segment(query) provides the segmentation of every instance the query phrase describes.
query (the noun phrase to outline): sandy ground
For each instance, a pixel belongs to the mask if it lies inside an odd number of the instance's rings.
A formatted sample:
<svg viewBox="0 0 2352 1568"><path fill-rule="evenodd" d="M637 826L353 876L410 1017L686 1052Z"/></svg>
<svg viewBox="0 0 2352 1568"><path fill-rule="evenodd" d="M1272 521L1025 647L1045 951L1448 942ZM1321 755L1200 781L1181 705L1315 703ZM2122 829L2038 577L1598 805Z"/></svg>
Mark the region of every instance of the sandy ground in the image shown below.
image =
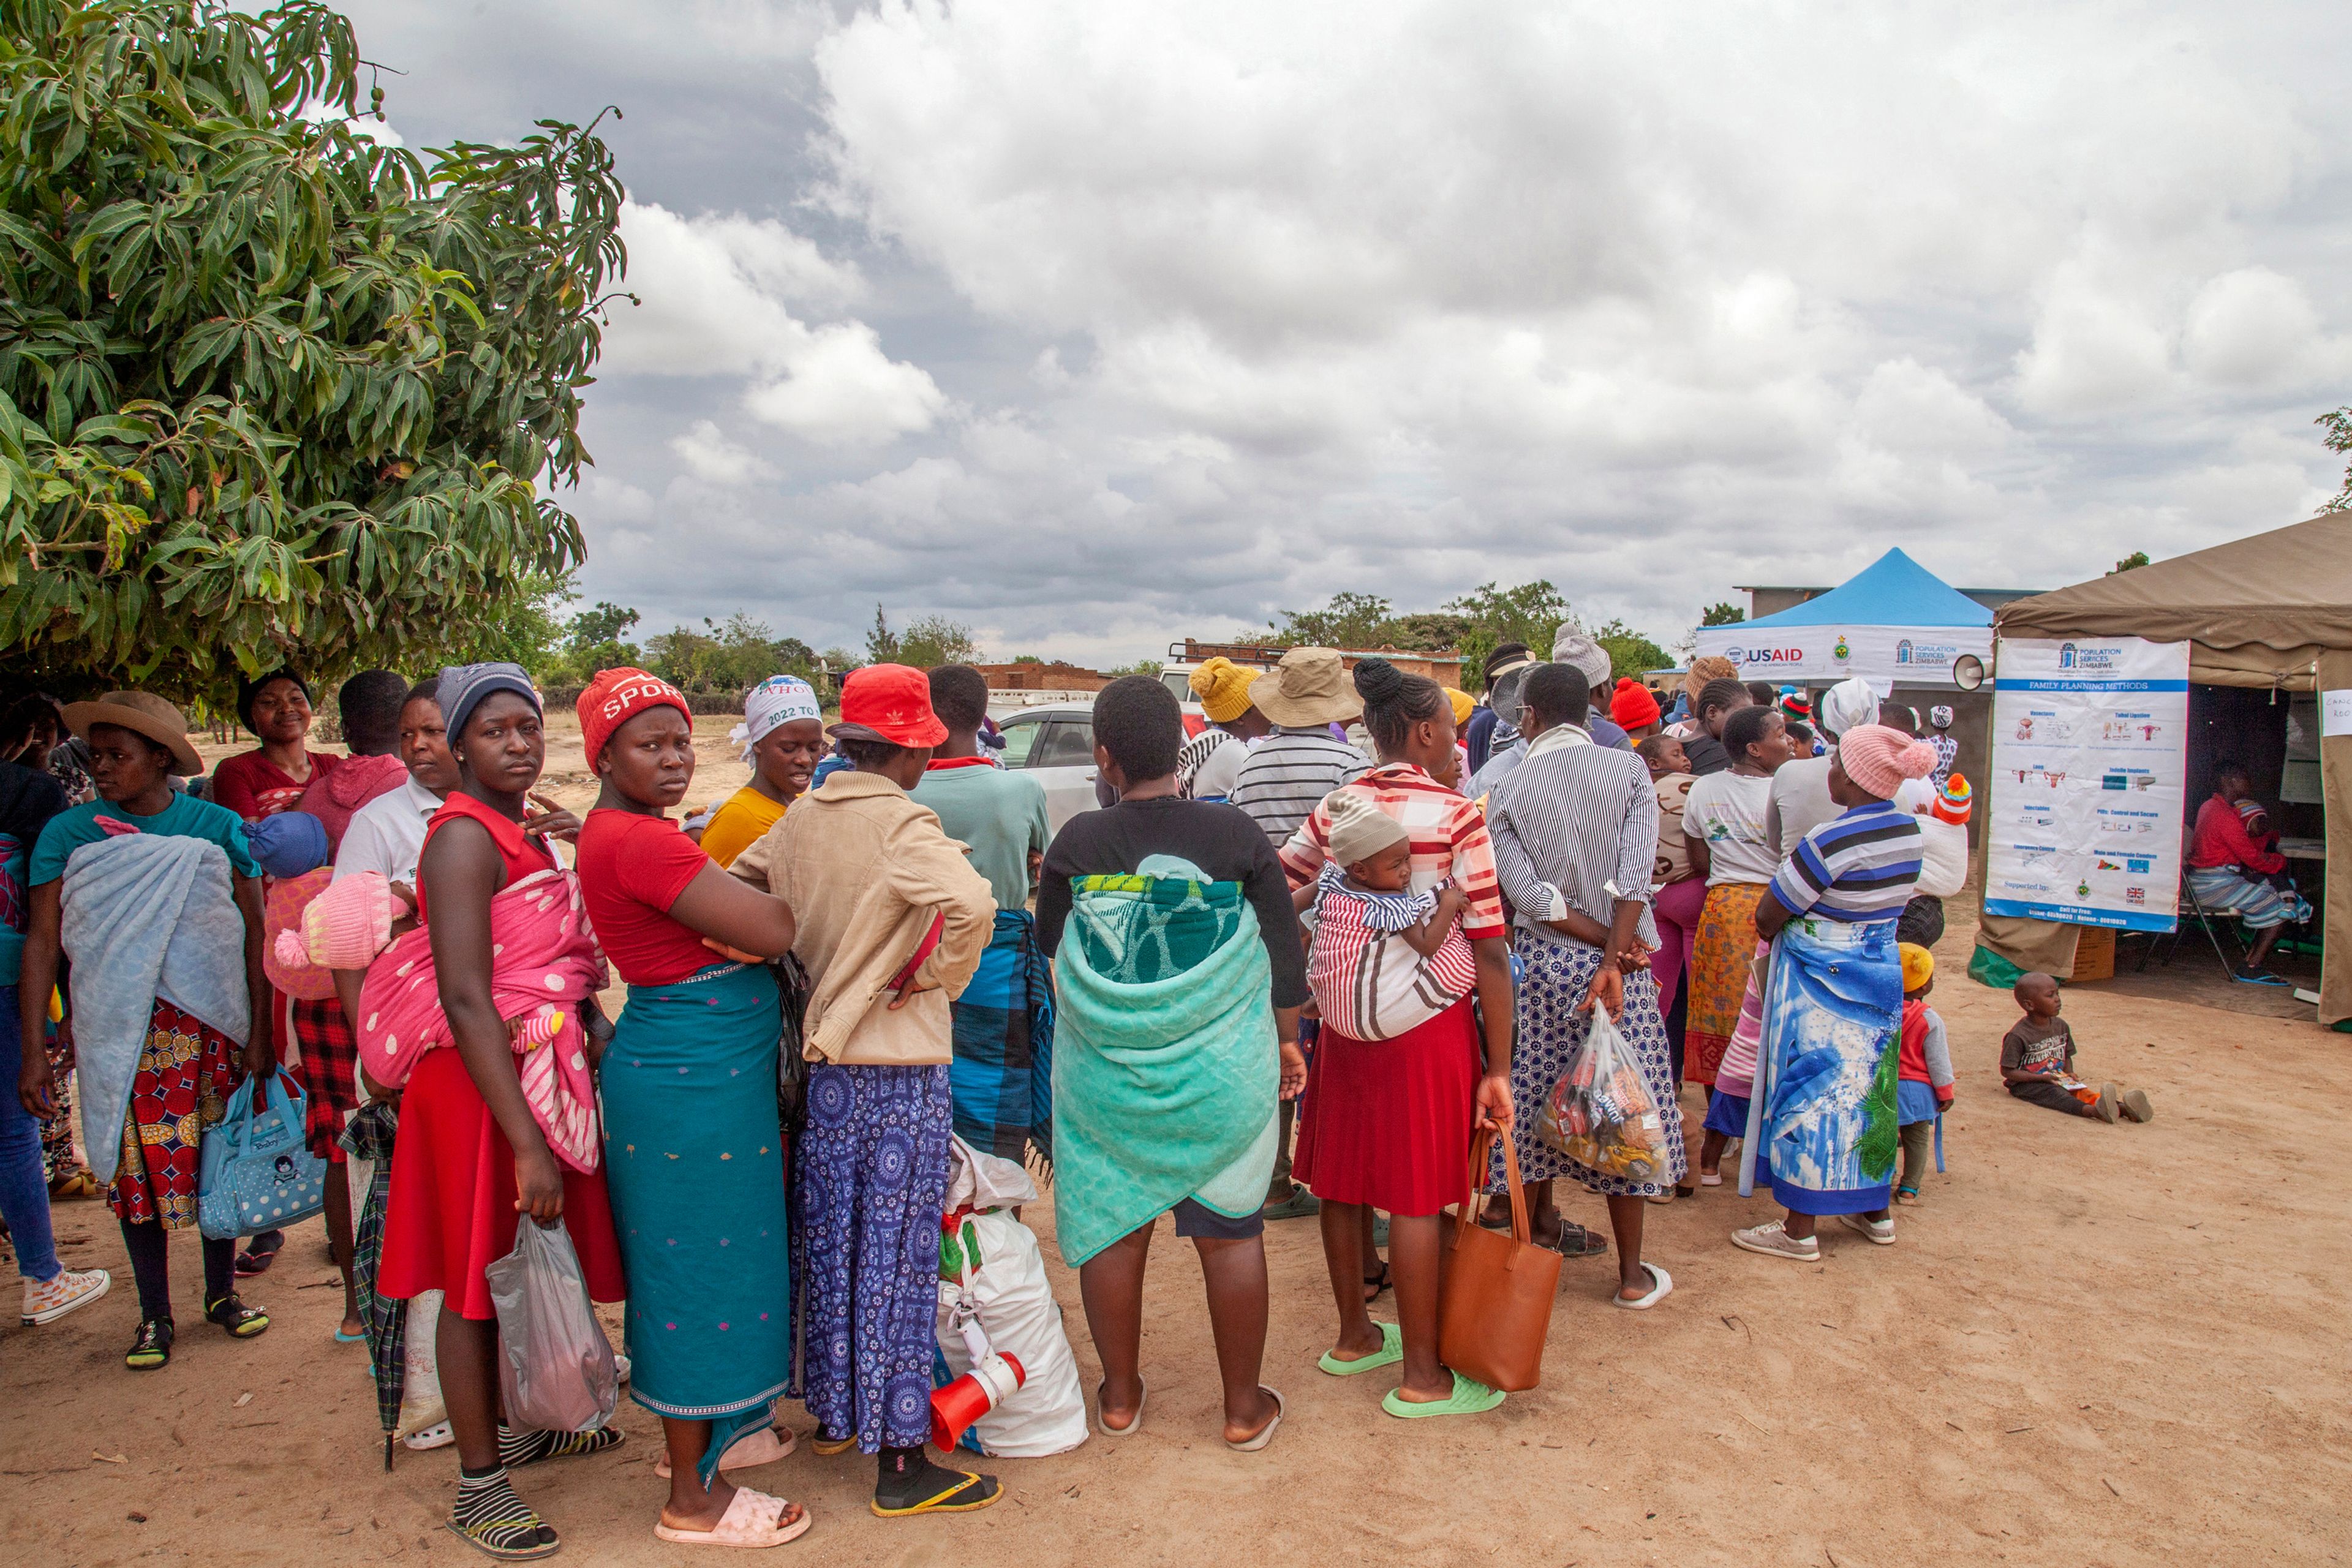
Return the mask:
<svg viewBox="0 0 2352 1568"><path fill-rule="evenodd" d="M2352 1247L2326 1152L2352 1109L2340 1066L2347 1042L2312 1026L2084 986L2067 996L2087 1076L2147 1087L2159 1114L2145 1128L2063 1119L2001 1094L1994 1068L2011 1003L1960 978L1970 928L1960 920L1938 952L1962 1096L1947 1126L1949 1163L1885 1249L1829 1226L1820 1265L1796 1265L1734 1251L1724 1235L1772 1211L1726 1188L1650 1213L1649 1256L1675 1275L1675 1295L1648 1315L1611 1310L1605 1266L1566 1267L1541 1387L1478 1419L1403 1424L1380 1412L1382 1378L1328 1379L1313 1368L1332 1325L1315 1226L1294 1221L1269 1231L1275 1311L1265 1374L1289 1400L1288 1424L1263 1455L1232 1455L1217 1442L1216 1383L1196 1263L1162 1226L1145 1332L1150 1402L1144 1433L1051 1459L998 1462L1009 1496L984 1514L886 1522L866 1513L870 1462L801 1452L751 1479L811 1506L816 1529L781 1555L849 1565L1255 1563L1889 1564L1937 1560L2117 1566L2210 1561L2339 1562L2352 1542L2342 1291ZM338 1303L314 1220L251 1295L274 1313L272 1332L239 1345L194 1322L168 1370L135 1376L120 1366L136 1313L126 1273L109 1300L46 1330L0 1329L7 1418L0 1424L0 1540L26 1564L231 1562L331 1564L478 1560L439 1527L455 1489L450 1453L406 1454L384 1474L362 1352L331 1342ZM616 1454L523 1472L520 1488L563 1533L570 1561L631 1565L691 1561L693 1552L655 1542L656 1422L625 1400ZM111 1217L89 1202L59 1212L70 1260L124 1268ZM1071 1271L1050 1265L1086 1381L1097 1375ZM184 1321L199 1292L196 1247L184 1237L172 1249ZM1576 1194L1570 1215L1599 1226L1600 1204Z"/></svg>

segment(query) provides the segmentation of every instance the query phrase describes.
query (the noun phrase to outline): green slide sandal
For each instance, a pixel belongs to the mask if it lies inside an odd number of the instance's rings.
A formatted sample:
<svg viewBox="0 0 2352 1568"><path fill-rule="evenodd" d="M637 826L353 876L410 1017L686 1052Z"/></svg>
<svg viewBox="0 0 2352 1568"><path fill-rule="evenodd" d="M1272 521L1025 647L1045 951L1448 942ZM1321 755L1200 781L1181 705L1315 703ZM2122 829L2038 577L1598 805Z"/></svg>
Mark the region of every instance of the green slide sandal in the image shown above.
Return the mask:
<svg viewBox="0 0 2352 1568"><path fill-rule="evenodd" d="M1379 1323L1383 1343L1380 1351L1355 1360L1340 1359L1327 1351L1318 1361L1318 1370L1334 1376L1350 1376L1397 1363L1403 1358L1402 1327L1394 1323Z"/></svg>
<svg viewBox="0 0 2352 1568"><path fill-rule="evenodd" d="M1483 1414L1503 1404L1507 1394L1454 1372L1453 1394L1445 1400L1427 1403L1402 1401L1393 1390L1382 1398L1382 1407L1391 1415L1407 1418Z"/></svg>

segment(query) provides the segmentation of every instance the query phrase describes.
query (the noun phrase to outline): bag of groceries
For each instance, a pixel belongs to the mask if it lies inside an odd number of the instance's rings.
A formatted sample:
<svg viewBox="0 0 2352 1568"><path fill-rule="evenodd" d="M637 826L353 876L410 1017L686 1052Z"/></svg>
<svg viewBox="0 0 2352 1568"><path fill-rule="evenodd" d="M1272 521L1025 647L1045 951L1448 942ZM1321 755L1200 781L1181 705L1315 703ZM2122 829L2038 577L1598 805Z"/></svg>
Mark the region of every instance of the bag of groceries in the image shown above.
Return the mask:
<svg viewBox="0 0 2352 1568"><path fill-rule="evenodd" d="M1664 1180L1671 1166L1663 1115L1642 1077L1633 1051L1604 1007L1596 1003L1587 1037L1545 1101L1538 1128L1542 1140L1570 1159L1593 1171L1643 1184Z"/></svg>

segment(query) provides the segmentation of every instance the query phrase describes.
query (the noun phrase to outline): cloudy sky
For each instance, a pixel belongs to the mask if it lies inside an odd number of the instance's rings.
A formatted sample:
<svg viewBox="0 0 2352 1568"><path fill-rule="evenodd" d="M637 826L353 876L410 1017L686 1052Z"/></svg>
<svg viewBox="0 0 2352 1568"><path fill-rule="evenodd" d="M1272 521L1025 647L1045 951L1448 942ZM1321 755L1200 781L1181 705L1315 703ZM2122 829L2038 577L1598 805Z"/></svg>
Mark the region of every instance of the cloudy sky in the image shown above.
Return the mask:
<svg viewBox="0 0 2352 1568"><path fill-rule="evenodd" d="M1357 589L1422 609L1483 582L1550 577L1590 619L1621 615L1670 644L1735 584L1837 582L1895 543L1961 585L2060 586L2142 548L2160 558L2309 516L2341 481L2311 419L2352 397L2352 148L2339 19L2311 5L1925 5L1127 4L1113 0L800 4L778 0L346 0L408 143L507 137L614 103L635 309L617 309L587 421L596 471L572 500L592 541L583 593L638 606L652 630L745 608L814 645L856 645L876 605L967 622L988 649L1119 662Z"/></svg>

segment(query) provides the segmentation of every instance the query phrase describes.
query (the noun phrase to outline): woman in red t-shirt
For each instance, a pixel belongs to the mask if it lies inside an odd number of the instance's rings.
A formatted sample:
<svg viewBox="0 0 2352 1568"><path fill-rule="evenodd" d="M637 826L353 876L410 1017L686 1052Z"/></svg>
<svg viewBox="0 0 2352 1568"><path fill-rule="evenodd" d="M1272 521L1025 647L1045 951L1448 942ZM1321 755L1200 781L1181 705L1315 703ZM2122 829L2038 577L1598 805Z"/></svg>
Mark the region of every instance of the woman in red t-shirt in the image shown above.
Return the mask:
<svg viewBox="0 0 2352 1568"><path fill-rule="evenodd" d="M300 675L288 667L240 686L238 710L245 725L263 742L257 749L223 761L213 770L209 798L236 813L248 826L296 806L310 781L327 774L344 759L338 754L310 752L305 743L313 721L310 692ZM236 1274L248 1279L265 1273L286 1241L283 1231L273 1229L255 1235L236 1259ZM286 995L273 985L268 991L268 1010L279 1037L298 1038Z"/></svg>
<svg viewBox="0 0 2352 1568"><path fill-rule="evenodd" d="M209 798L236 812L248 825L294 806L315 775L331 771L344 759L339 754L312 752L305 744L313 721L310 690L299 675L290 668L282 668L242 687L239 695L239 716L262 744L255 750L223 761L213 771Z"/></svg>
<svg viewBox="0 0 2352 1568"><path fill-rule="evenodd" d="M791 1451L789 1438L772 1430L772 1406L790 1383L792 1351L785 1149L777 1114L778 991L763 960L791 951L795 922L785 902L727 874L665 814L684 800L696 763L687 702L673 686L638 669L607 670L578 700L586 754L604 784L579 837L579 875L591 923L630 992L602 1071L609 1188L629 1284L625 1321L633 1399L664 1419L669 1493L655 1530L664 1541L757 1547L780 1544L803 1532L811 1520L801 1506L728 1481L720 1470L767 1464Z"/></svg>

